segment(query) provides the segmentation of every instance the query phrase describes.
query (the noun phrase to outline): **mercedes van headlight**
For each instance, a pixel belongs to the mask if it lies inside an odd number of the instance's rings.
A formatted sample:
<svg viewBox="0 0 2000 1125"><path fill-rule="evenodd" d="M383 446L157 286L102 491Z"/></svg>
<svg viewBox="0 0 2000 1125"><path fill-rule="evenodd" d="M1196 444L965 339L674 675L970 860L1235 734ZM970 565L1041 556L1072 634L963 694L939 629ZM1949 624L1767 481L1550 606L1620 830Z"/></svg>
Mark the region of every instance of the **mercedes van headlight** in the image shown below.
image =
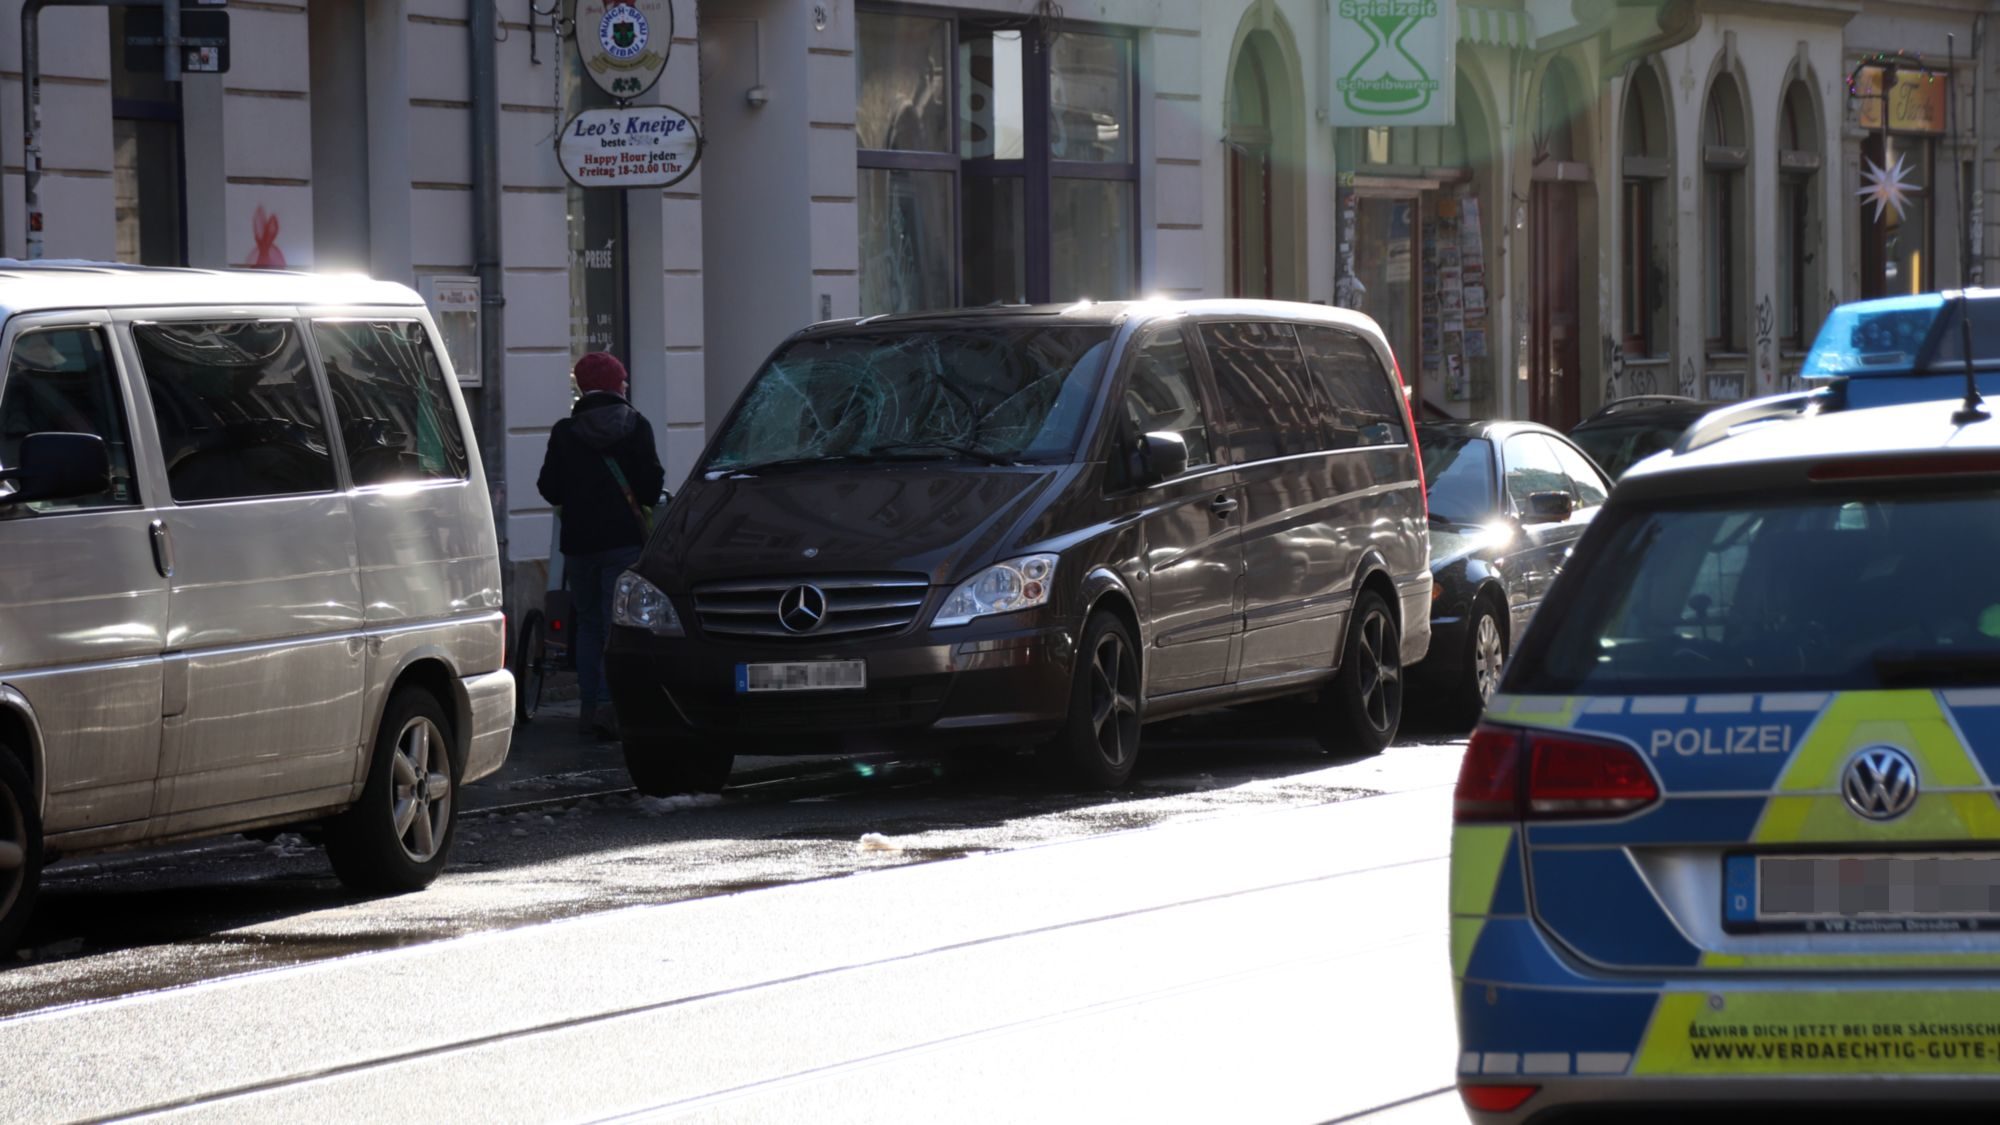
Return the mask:
<svg viewBox="0 0 2000 1125"><path fill-rule="evenodd" d="M1010 613L1047 604L1058 559L1056 554L1038 554L997 564L983 570L960 584L946 600L932 623L934 627L963 625L979 617Z"/></svg>
<svg viewBox="0 0 2000 1125"><path fill-rule="evenodd" d="M663 592L635 572L629 570L620 574L615 583L612 602L612 620L615 625L644 629L659 636L680 636L684 632L671 602Z"/></svg>

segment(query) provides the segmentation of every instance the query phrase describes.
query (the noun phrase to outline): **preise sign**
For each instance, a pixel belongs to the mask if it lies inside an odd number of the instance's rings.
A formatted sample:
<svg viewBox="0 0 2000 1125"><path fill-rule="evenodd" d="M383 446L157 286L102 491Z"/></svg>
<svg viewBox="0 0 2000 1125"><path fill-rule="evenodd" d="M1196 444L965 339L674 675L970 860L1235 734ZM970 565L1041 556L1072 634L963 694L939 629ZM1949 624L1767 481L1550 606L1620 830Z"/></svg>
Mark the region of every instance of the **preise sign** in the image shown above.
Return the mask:
<svg viewBox="0 0 2000 1125"><path fill-rule="evenodd" d="M685 114L667 105L583 110L570 119L558 140L558 157L566 176L583 188L633 188L670 186L690 174L699 158L701 140L695 125Z"/></svg>

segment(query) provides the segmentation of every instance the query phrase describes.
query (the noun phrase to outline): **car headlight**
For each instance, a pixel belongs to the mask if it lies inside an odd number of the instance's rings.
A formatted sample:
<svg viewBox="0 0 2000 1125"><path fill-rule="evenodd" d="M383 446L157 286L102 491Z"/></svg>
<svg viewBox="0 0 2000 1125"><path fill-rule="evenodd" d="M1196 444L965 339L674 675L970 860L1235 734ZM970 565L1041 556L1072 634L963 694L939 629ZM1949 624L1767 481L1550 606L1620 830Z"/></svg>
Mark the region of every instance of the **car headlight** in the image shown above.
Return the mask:
<svg viewBox="0 0 2000 1125"><path fill-rule="evenodd" d="M612 620L615 625L644 629L656 635L667 636L682 636L682 627L672 603L662 591L636 573L628 570L620 574L615 584L612 601Z"/></svg>
<svg viewBox="0 0 2000 1125"><path fill-rule="evenodd" d="M933 622L934 627L962 625L980 617L1009 613L1044 605L1048 601L1058 556L1053 554L1038 554L997 564L983 570L957 586L941 607Z"/></svg>

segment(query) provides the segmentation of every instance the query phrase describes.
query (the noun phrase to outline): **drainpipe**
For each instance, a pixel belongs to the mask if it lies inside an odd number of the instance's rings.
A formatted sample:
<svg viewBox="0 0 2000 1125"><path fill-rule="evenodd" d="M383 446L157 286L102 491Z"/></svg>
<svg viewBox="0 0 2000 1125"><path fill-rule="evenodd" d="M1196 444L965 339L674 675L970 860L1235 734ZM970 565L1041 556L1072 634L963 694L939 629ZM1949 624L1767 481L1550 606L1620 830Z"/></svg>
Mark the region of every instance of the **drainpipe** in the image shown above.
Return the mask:
<svg viewBox="0 0 2000 1125"><path fill-rule="evenodd" d="M473 252L481 295L479 355L481 382L480 440L496 528L503 600L511 610L513 566L509 545L509 507L506 483L506 387L503 368L504 346L500 171L499 166L499 111L497 81L497 45L500 26L496 0L470 0L470 93L473 136L472 192Z"/></svg>

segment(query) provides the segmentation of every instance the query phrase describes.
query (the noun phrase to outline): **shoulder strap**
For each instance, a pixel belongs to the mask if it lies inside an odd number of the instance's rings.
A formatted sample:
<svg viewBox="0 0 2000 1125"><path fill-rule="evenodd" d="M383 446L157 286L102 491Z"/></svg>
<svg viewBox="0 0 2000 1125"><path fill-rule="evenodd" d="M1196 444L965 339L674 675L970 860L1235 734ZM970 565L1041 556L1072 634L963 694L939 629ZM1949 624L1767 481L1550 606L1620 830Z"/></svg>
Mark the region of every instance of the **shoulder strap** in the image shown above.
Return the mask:
<svg viewBox="0 0 2000 1125"><path fill-rule="evenodd" d="M628 506L638 523L643 533L650 531L650 523L645 512L638 503L625 475L614 457L607 454L603 456L603 460L619 487Z"/></svg>

